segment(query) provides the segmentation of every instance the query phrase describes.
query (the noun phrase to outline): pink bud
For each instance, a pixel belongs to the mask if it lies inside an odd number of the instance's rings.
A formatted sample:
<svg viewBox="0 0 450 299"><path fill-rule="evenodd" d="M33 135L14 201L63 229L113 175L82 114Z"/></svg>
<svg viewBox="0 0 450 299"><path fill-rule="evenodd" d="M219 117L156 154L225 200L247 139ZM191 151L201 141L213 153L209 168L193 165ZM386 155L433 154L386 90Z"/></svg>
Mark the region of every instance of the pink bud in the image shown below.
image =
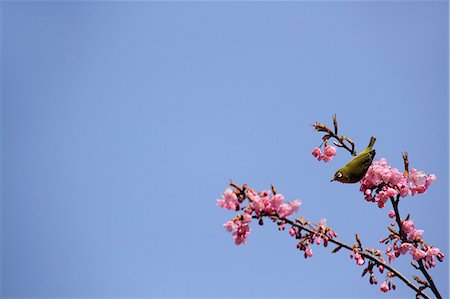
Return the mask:
<svg viewBox="0 0 450 299"><path fill-rule="evenodd" d="M296 230L293 228L292 227L289 231L289 233L292 237L296 235Z"/></svg>
<svg viewBox="0 0 450 299"><path fill-rule="evenodd" d="M381 291L384 292L388 292L389 290L389 288L385 280L381 285L380 288Z"/></svg>
<svg viewBox="0 0 450 299"><path fill-rule="evenodd" d="M312 249L309 247L307 247L305 251L305 258L310 257L312 257L313 253L312 254Z"/></svg>
<svg viewBox="0 0 450 299"><path fill-rule="evenodd" d="M319 245L321 244L321 241L322 239L320 235L316 238L316 244Z"/></svg>
<svg viewBox="0 0 450 299"><path fill-rule="evenodd" d="M361 264L362 266L365 262L364 258L361 257L357 259L357 265L361 266Z"/></svg>
<svg viewBox="0 0 450 299"><path fill-rule="evenodd" d="M373 277L372 275L371 280L371 281L373 284L377 284L377 280L374 275Z"/></svg>
<svg viewBox="0 0 450 299"><path fill-rule="evenodd" d="M325 148L324 153L326 156L330 156L332 157L336 155L337 151L336 147L327 145Z"/></svg>
<svg viewBox="0 0 450 299"><path fill-rule="evenodd" d="M312 155L316 158L318 158L322 156L322 153L320 148L318 147L317 147L313 150Z"/></svg>
<svg viewBox="0 0 450 299"><path fill-rule="evenodd" d="M390 219L391 218L394 218L395 216L395 212L392 210L391 210L388 215Z"/></svg>
<svg viewBox="0 0 450 299"><path fill-rule="evenodd" d="M415 229L413 220L407 220L402 223L402 230L407 234L413 230Z"/></svg>

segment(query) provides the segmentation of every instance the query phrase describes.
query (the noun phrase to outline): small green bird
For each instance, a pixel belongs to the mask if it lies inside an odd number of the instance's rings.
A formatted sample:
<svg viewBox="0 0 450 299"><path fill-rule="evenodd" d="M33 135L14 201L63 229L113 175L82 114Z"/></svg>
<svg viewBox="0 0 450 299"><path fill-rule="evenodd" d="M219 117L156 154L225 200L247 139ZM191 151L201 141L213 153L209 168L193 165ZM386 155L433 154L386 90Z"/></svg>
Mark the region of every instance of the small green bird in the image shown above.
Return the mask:
<svg viewBox="0 0 450 299"><path fill-rule="evenodd" d="M355 183L360 181L364 176L371 165L376 153L376 151L372 148L376 140L376 137L371 137L369 144L365 150L360 153L349 162L343 167L336 171L332 180L330 181L338 181L342 183Z"/></svg>

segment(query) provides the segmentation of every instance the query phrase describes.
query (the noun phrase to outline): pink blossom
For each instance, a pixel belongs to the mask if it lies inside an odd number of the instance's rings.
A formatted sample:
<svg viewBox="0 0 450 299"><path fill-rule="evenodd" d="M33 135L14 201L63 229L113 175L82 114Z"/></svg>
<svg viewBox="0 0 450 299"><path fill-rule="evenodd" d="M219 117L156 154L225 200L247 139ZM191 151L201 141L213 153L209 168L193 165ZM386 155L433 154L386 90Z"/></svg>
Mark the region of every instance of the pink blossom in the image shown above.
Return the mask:
<svg viewBox="0 0 450 299"><path fill-rule="evenodd" d="M414 248L410 250L410 252L414 260L419 261L421 259L425 258L427 254L422 250L418 248Z"/></svg>
<svg viewBox="0 0 450 299"><path fill-rule="evenodd" d="M385 191L380 191L375 197L375 199L378 203L378 207L381 208L383 208L384 207L386 202L388 199L388 198Z"/></svg>
<svg viewBox="0 0 450 299"><path fill-rule="evenodd" d="M398 191L393 188L389 187L388 189L387 187L386 193L388 197L393 197L397 195L398 193Z"/></svg>
<svg viewBox="0 0 450 299"><path fill-rule="evenodd" d="M407 220L402 223L402 229L405 234L408 234L415 229L413 220Z"/></svg>
<svg viewBox="0 0 450 299"><path fill-rule="evenodd" d="M416 192L420 194L425 192L430 185L432 183L437 179L436 175L432 174L428 175L426 174L422 171L416 170L415 168L411 168L410 172L409 173L408 180L411 185L411 191L413 196Z"/></svg>
<svg viewBox="0 0 450 299"><path fill-rule="evenodd" d="M380 288L381 291L384 292L388 292L389 290L389 288L385 280L381 285Z"/></svg>
<svg viewBox="0 0 450 299"><path fill-rule="evenodd" d="M440 252L440 250L438 248L434 247L429 247L427 251L427 258L431 258L438 255Z"/></svg>
<svg viewBox="0 0 450 299"><path fill-rule="evenodd" d="M281 194L275 194L269 199L264 210L270 214L276 213L284 201L284 196Z"/></svg>
<svg viewBox="0 0 450 299"><path fill-rule="evenodd" d="M409 187L405 185L399 184L398 185L399 193L402 198L403 198L411 194L411 191Z"/></svg>
<svg viewBox="0 0 450 299"><path fill-rule="evenodd" d="M302 203L303 202L299 199L294 200L293 202L289 203L291 205L292 209L292 210L295 214L296 211L297 213L299 208Z"/></svg>
<svg viewBox="0 0 450 299"><path fill-rule="evenodd" d="M318 147L317 147L313 150L312 155L317 158L321 156L322 154L321 149Z"/></svg>
<svg viewBox="0 0 450 299"><path fill-rule="evenodd" d="M391 253L385 253L387 254L389 259L389 263L392 263L395 259L396 257L394 252L389 252Z"/></svg>
<svg viewBox="0 0 450 299"><path fill-rule="evenodd" d="M379 174L381 178L382 181L387 184L387 182L388 184L391 177L391 173L390 169L386 168L382 170Z"/></svg>
<svg viewBox="0 0 450 299"><path fill-rule="evenodd" d="M249 223L251 222L252 218L251 214L247 213L245 213L243 217L242 223Z"/></svg>
<svg viewBox="0 0 450 299"><path fill-rule="evenodd" d="M281 204L277 210L277 214L278 213L280 217L285 218L291 216L294 212L298 212L299 206L301 205L301 201L298 199L293 202L285 203Z"/></svg>
<svg viewBox="0 0 450 299"><path fill-rule="evenodd" d="M273 195L270 199L270 200L269 204L276 208L278 208L284 201L284 196L280 193Z"/></svg>
<svg viewBox="0 0 450 299"><path fill-rule="evenodd" d="M403 244L399 247L398 252L403 255L410 250L413 246L412 244L408 243L401 243Z"/></svg>
<svg viewBox="0 0 450 299"><path fill-rule="evenodd" d="M413 241L417 239L420 239L422 236L424 232L423 230L417 230L415 229L411 231L408 236L408 239Z"/></svg>
<svg viewBox="0 0 450 299"><path fill-rule="evenodd" d="M294 212L298 212L299 206L301 205L301 201L298 199L297 199L293 202L285 203L281 204L277 212L278 212L279 216L282 217L287 217L291 216Z"/></svg>
<svg viewBox="0 0 450 299"><path fill-rule="evenodd" d="M335 156L337 152L337 151L336 147L332 146L326 145L324 152L324 155L329 156Z"/></svg>
<svg viewBox="0 0 450 299"><path fill-rule="evenodd" d="M248 189L246 192L246 196L252 200L253 200L257 197L259 197L259 195L256 191L252 189ZM261 193L264 192L263 190Z"/></svg>
<svg viewBox="0 0 450 299"><path fill-rule="evenodd" d="M336 147L327 145L326 144L323 156L323 160L324 162L328 162L332 160L333 160L334 156L336 155L337 151Z"/></svg>
<svg viewBox="0 0 450 299"><path fill-rule="evenodd" d="M235 221L236 227L232 232L232 236L234 240L236 245L238 245L245 244L247 236L248 236L251 231L251 229L249 225L249 223L245 223L242 221L237 220Z"/></svg>
<svg viewBox="0 0 450 299"><path fill-rule="evenodd" d="M285 203L281 204L277 211L278 215L282 218L284 218L290 216L292 213L292 207L288 203Z"/></svg>
<svg viewBox="0 0 450 299"><path fill-rule="evenodd" d="M234 221L230 220L228 221L224 224L223 225L228 232L232 232L237 226L235 225Z"/></svg>
<svg viewBox="0 0 450 299"><path fill-rule="evenodd" d="M217 205L223 208L229 209L235 211L238 209L239 205L238 199L236 195L232 189L231 188L227 188L222 194L223 198L217 200Z"/></svg>
<svg viewBox="0 0 450 299"><path fill-rule="evenodd" d="M313 150L312 154L314 157L318 159L318 161L321 161L324 155L323 154L321 151L322 150L318 147L317 147Z"/></svg>
<svg viewBox="0 0 450 299"><path fill-rule="evenodd" d="M361 264L362 266L365 262L364 258L360 256L360 257L356 259L357 263L357 265L361 266Z"/></svg>
<svg viewBox="0 0 450 299"><path fill-rule="evenodd" d="M359 265L359 266L364 264L365 262L364 258L361 255L358 251L358 250L355 249L351 252L350 257L350 258L354 258L355 260L357 265Z"/></svg>
<svg viewBox="0 0 450 299"><path fill-rule="evenodd" d="M264 209L267 201L267 198L261 198L261 197L257 195L252 198L251 207L255 212L255 213L258 217Z"/></svg>
<svg viewBox="0 0 450 299"><path fill-rule="evenodd" d="M412 169L409 171L408 181L412 184L416 186L422 186L426 184L427 179L427 175L422 171L420 171L414 168L410 168Z"/></svg>
<svg viewBox="0 0 450 299"><path fill-rule="evenodd" d="M426 260L429 265L433 267L435 266L434 259L435 256L440 262L442 262L444 258L444 254L437 248L435 247L428 247L426 251Z"/></svg>

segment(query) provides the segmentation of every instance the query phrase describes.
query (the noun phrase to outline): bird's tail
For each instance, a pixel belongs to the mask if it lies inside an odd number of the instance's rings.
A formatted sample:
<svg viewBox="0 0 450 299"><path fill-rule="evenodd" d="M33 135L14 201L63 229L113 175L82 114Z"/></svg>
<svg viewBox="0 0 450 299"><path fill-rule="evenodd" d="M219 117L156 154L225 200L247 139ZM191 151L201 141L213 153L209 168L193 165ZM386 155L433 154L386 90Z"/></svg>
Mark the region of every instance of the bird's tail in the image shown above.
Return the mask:
<svg viewBox="0 0 450 299"><path fill-rule="evenodd" d="M372 148L375 143L376 139L376 138L372 136L369 143L368 148Z"/></svg>

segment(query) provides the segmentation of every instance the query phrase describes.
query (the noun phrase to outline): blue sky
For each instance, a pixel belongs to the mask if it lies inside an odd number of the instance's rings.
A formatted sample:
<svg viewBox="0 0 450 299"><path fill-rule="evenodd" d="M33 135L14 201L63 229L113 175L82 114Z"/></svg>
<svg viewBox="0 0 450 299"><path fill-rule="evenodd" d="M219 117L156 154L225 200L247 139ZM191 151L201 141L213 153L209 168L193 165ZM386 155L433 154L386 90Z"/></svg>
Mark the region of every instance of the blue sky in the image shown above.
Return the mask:
<svg viewBox="0 0 450 299"><path fill-rule="evenodd" d="M417 227L425 230L424 238L447 254L446 261L430 272L443 293L448 294L448 2L92 2L2 2L2 296L7 297L298 297L388 297L359 277L361 272L345 251L332 255L329 249L314 247L314 257L306 261L295 249L295 241L272 225L255 226L246 246L236 247L221 225L234 214L214 206L230 178L262 190L272 183L289 199L302 198L301 214L315 222L325 217L343 241L352 244L355 233L359 233L365 246L380 247L377 240L385 236L389 209L381 209L365 202L356 185L329 183L332 174L350 158L342 151L331 164L316 163L310 154L322 137L309 127L315 121L330 122L333 113L337 113L342 133L354 139L360 151L372 135L377 136L377 158L385 157L394 166L402 168L401 151L409 151L411 166L438 175L438 180L426 194L402 200L401 211L412 215ZM413 293L399 282L395 296L411 297ZM393 264L411 276L407 258Z"/></svg>

